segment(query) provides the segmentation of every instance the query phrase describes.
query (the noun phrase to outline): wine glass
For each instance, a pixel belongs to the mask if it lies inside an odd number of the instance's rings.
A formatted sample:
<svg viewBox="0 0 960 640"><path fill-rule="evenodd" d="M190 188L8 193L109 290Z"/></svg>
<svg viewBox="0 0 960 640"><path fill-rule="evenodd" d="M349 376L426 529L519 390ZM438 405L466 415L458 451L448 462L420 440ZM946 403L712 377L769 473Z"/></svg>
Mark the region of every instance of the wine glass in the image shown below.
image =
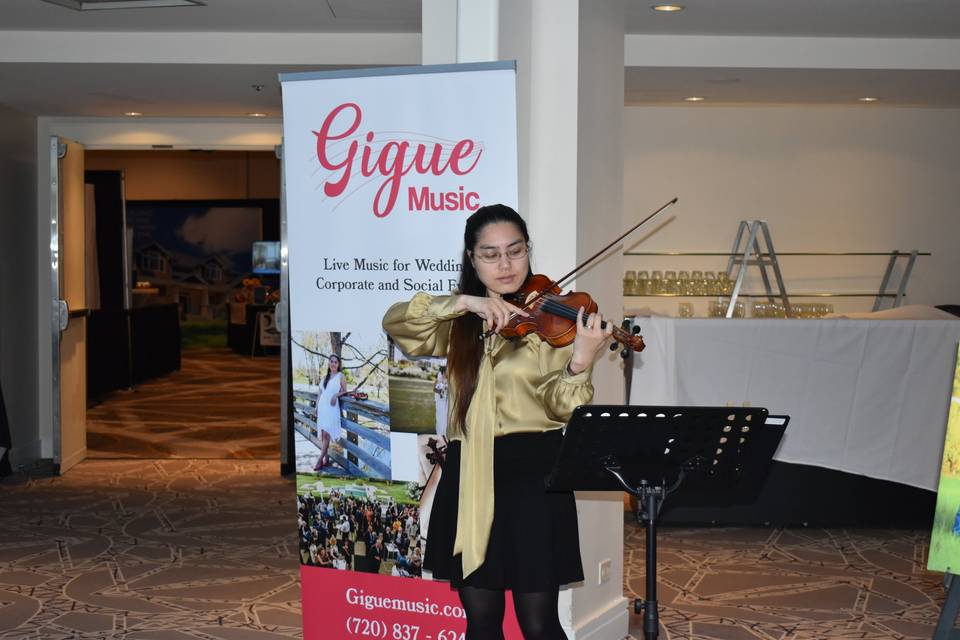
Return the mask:
<svg viewBox="0 0 960 640"><path fill-rule="evenodd" d="M624 295L635 295L637 276L636 272L632 270L626 270L623 282L623 291Z"/></svg>
<svg viewBox="0 0 960 640"><path fill-rule="evenodd" d="M670 270L664 273L664 281L665 293L672 294L677 294L678 292L677 288L678 284L676 271Z"/></svg>
<svg viewBox="0 0 960 640"><path fill-rule="evenodd" d="M718 288L718 282L716 279L716 274L712 271L706 271L704 274L704 279L706 283L706 293L712 295L721 293Z"/></svg>
<svg viewBox="0 0 960 640"><path fill-rule="evenodd" d="M678 293L681 295L691 295L692 293L690 286L690 273L687 271L679 271L678 278Z"/></svg>
<svg viewBox="0 0 960 640"><path fill-rule="evenodd" d="M652 271L651 280L651 293L656 294L660 294L664 293L663 277L663 273L658 270Z"/></svg>
<svg viewBox="0 0 960 640"><path fill-rule="evenodd" d="M702 271L696 270L691 272L691 295L703 295L707 292L703 288L702 282L703 276Z"/></svg>
<svg viewBox="0 0 960 640"><path fill-rule="evenodd" d="M646 270L637 272L636 289L635 295L646 295L651 293L650 286L650 279L649 274Z"/></svg>

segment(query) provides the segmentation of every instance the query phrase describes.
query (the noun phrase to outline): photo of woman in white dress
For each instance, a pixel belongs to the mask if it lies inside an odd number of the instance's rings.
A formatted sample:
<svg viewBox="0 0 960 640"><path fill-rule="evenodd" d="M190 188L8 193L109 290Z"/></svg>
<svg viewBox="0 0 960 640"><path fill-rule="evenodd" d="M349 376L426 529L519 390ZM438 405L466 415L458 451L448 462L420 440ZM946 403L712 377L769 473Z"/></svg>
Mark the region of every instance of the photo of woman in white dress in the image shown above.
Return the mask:
<svg viewBox="0 0 960 640"><path fill-rule="evenodd" d="M328 451L331 440L337 440L342 437L341 416L339 397L347 393L346 380L341 370L342 365L339 356L332 354L328 360L328 368L318 395L316 410L316 427L322 438L322 446L320 456L314 470L319 471L330 463Z"/></svg>
<svg viewBox="0 0 960 640"><path fill-rule="evenodd" d="M435 400L435 410L436 432L438 436L445 437L447 425L448 401L448 384L446 376L446 366L440 366L436 378L434 386Z"/></svg>

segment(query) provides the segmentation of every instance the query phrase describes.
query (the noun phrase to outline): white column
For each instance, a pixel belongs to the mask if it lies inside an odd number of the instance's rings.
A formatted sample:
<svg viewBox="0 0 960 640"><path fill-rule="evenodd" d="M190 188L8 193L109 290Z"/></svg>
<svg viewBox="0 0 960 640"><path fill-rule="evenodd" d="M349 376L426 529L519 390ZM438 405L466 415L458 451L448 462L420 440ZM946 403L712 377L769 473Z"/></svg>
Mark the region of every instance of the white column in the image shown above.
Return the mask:
<svg viewBox="0 0 960 640"><path fill-rule="evenodd" d="M557 278L600 249L622 231L623 189L622 137L624 69L623 0L513 0L500 4L500 59L517 59L520 205L534 243L534 269ZM629 617L622 591L623 561L623 505L621 492L602 493L577 493L580 538L585 578L584 584L561 592L560 609L561 620L570 639L620 639L628 633ZM602 312L617 322L622 312L622 259L617 251L576 279L577 288L591 292ZM595 403L623 403L623 369L614 353L595 366ZM610 562L608 578L600 583L600 563Z"/></svg>
<svg viewBox="0 0 960 640"><path fill-rule="evenodd" d="M422 64L447 64L455 62L480 62L497 60L500 0L422 0Z"/></svg>
<svg viewBox="0 0 960 640"><path fill-rule="evenodd" d="M422 64L426 65L435 64L448 64L456 62L457 48L457 26L458 4L457 0L422 0L421 36Z"/></svg>
<svg viewBox="0 0 960 640"><path fill-rule="evenodd" d="M623 169L622 136L624 65L623 0L459 0L424 0L424 63L453 62L454 58L427 58L436 48L430 40L442 15L448 26L436 38L445 42L450 32L450 7L457 3L455 61L518 60L519 210L527 221L533 243L533 269L557 278L621 233L623 198ZM623 517L622 492L577 494L577 503L585 583L561 592L559 607L562 624L570 639L619 639L627 635L629 618L622 590L623 560ZM616 253L577 278L576 286L593 294L602 312L617 322L622 312L621 281L622 258ZM595 403L623 403L622 367L613 353L594 368ZM600 563L610 561L608 577L600 583ZM437 14L428 17L428 7Z"/></svg>

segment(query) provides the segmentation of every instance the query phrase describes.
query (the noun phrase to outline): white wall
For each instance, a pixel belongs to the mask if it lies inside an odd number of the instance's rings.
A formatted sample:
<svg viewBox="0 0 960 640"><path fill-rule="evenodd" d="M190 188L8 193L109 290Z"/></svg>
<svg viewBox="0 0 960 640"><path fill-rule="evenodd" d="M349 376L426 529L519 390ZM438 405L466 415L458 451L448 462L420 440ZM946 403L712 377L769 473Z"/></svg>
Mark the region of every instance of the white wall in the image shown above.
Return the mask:
<svg viewBox="0 0 960 640"><path fill-rule="evenodd" d="M36 136L37 118L0 106L0 187L0 319L0 378L11 428L12 443L11 462L14 466L31 462L40 456L37 409L36 376L36 345L38 338L35 241L37 206L35 185L37 172Z"/></svg>
<svg viewBox="0 0 960 640"><path fill-rule="evenodd" d="M960 253L956 248L960 222L960 147L960 110L865 106L849 107L717 107L698 105L687 107L626 107L625 112L625 221L637 220L676 194L681 200L670 212L671 221L632 248L637 251L730 251L739 219L760 218L767 219L777 251L931 250L932 257L919 258L909 284L905 304L960 303ZM880 284L886 258L819 258L785 257L781 261L788 290L874 291ZM625 257L624 269L724 269L723 258L669 258ZM628 298L627 308L652 305L676 315L676 299ZM870 310L873 298L834 298L837 310ZM707 301L700 299L697 315L705 314Z"/></svg>

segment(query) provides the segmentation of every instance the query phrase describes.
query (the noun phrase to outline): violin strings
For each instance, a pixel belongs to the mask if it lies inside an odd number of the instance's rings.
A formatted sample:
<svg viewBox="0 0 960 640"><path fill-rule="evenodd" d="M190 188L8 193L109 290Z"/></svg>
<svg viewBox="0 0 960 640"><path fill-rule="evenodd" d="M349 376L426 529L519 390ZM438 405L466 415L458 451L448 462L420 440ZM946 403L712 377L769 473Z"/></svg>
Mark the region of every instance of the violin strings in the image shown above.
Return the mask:
<svg viewBox="0 0 960 640"><path fill-rule="evenodd" d="M542 307L543 310L554 315L575 321L578 315L578 311L568 306L554 300L548 295L535 301L532 306L537 307ZM619 327L614 326L612 331L616 334L620 334Z"/></svg>
<svg viewBox="0 0 960 640"><path fill-rule="evenodd" d="M577 317L578 311L561 303L555 301L545 296L546 297L535 303L543 307L544 310L552 314L575 321ZM616 334L620 334L619 328L615 324L612 331ZM585 317L589 318L589 313Z"/></svg>

